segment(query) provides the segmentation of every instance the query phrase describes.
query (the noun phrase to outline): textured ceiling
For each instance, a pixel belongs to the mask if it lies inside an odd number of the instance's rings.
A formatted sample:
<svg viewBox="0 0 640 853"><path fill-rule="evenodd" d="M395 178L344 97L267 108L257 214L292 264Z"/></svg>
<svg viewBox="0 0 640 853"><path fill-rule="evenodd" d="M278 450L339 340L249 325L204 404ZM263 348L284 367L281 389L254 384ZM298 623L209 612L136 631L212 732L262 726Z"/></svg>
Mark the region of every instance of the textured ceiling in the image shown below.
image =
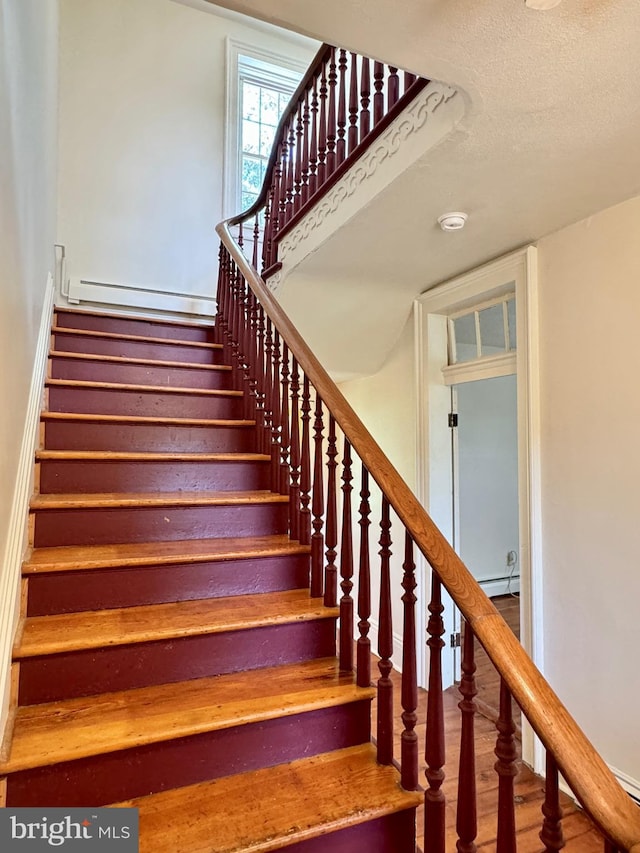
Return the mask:
<svg viewBox="0 0 640 853"><path fill-rule="evenodd" d="M454 132L387 190L310 260L304 274L366 277L370 287L396 287L406 316L411 296L438 282L640 192L640 0L565 0L554 9L543 13L528 9L522 0L422 0L325 0L321 3L280 0L224 0L219 4L452 84L462 89L468 105L464 119ZM438 215L448 210L466 210L469 223L462 233L443 234L435 223ZM354 251L361 244L367 252Z"/></svg>

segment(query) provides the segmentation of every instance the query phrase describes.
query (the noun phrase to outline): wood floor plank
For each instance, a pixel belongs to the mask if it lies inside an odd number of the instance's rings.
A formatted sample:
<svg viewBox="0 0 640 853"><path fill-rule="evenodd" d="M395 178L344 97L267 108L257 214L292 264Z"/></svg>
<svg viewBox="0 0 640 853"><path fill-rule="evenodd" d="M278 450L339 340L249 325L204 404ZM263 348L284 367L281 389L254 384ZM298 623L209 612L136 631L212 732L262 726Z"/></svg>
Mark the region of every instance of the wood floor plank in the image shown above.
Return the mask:
<svg viewBox="0 0 640 853"><path fill-rule="evenodd" d="M14 650L14 658L18 659L80 650L131 644L240 630L249 628L337 617L339 608L325 608L322 599L311 599L307 590L288 590L283 592L236 596L227 598L198 600L27 618L20 638Z"/></svg>
<svg viewBox="0 0 640 853"><path fill-rule="evenodd" d="M395 768L376 765L373 747L367 744L273 767L117 804L140 808L141 853L267 853L339 828L356 825L404 808L412 808L421 800L420 794L405 792L399 787Z"/></svg>
<svg viewBox="0 0 640 853"><path fill-rule="evenodd" d="M105 568L113 566L149 566L177 563L181 564L210 561L241 559L310 553L310 547L289 539L286 534L271 536L189 540L94 546L66 546L34 549L23 566L23 574L38 574L48 572L85 570Z"/></svg>
<svg viewBox="0 0 640 853"><path fill-rule="evenodd" d="M10 759L0 766L0 775L18 771L159 742L334 706L373 697L373 689L356 687L352 674L341 674L335 657L265 669L160 685L89 697L20 708L17 715Z"/></svg>

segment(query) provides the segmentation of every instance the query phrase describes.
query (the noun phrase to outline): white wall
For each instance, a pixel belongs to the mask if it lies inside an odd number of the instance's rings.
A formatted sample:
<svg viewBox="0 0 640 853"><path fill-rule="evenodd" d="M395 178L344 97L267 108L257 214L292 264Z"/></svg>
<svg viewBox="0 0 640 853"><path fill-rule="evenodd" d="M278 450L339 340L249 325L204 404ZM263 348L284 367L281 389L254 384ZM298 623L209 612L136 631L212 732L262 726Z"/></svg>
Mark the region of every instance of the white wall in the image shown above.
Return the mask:
<svg viewBox="0 0 640 853"><path fill-rule="evenodd" d="M408 485L415 489L416 474L415 469L416 446L415 425L416 412L413 337L413 320L409 317L389 359L379 372L369 377L342 382L339 386L342 392ZM394 636L394 664L400 669L403 614L401 601L404 551L404 528L392 513L391 550L392 617ZM372 582L372 622L377 626L379 599L379 560L376 556L379 550L381 507L380 494L376 485L372 484L370 543ZM353 511L357 512L359 504L360 464L354 467L354 494ZM357 550L359 533L356 514L354 520L355 533L354 542ZM377 635L374 629L371 634L373 651L377 651ZM357 602L357 586L353 596Z"/></svg>
<svg viewBox="0 0 640 853"><path fill-rule="evenodd" d="M20 568L12 563L16 550L9 547L10 522L23 437L38 334L48 274L53 272L55 231L58 0L0 0L0 365L0 542L0 554L3 560L0 575L0 685L0 738L6 709L6 678L8 662L3 658L13 630L12 601L6 601L13 582L9 575ZM13 532L16 549L21 546L22 523Z"/></svg>
<svg viewBox="0 0 640 853"><path fill-rule="evenodd" d="M227 36L299 59L306 64L316 49L231 20L166 0L61 0L59 241L67 246L69 276L193 295L214 296L217 278L217 240L213 228L221 220L225 105L225 40Z"/></svg>
<svg viewBox="0 0 640 853"><path fill-rule="evenodd" d="M458 534L459 554L481 585L488 580L507 577L511 569L507 567L507 553L512 550L518 553L519 547L518 524L518 473L516 377L513 375L460 384L455 387L459 420L457 432L458 448L457 460L458 470L459 525ZM487 587L487 595L498 590Z"/></svg>
<svg viewBox="0 0 640 853"><path fill-rule="evenodd" d="M640 452L638 448L640 414L638 333L640 312L640 198L635 198L539 241L540 287L543 547L547 677L608 762L640 781L640 738L637 733L640 698L637 659L640 636L640 570Z"/></svg>

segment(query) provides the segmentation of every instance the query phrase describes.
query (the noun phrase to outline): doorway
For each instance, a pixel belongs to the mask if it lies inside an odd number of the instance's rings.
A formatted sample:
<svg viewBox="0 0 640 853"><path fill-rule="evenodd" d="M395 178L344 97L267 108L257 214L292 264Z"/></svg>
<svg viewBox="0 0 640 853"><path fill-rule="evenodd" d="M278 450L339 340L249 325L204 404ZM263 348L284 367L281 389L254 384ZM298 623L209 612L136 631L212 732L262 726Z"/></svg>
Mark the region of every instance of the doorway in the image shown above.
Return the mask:
<svg viewBox="0 0 640 853"><path fill-rule="evenodd" d="M518 443L517 426L517 377L513 374L454 384L451 389L455 425L452 429L454 548L519 639L520 635L520 607ZM499 678L481 646L476 643L476 703L486 716L496 720L499 707ZM455 657L455 681L460 680L460 654Z"/></svg>
<svg viewBox="0 0 640 853"><path fill-rule="evenodd" d="M536 248L527 247L424 292L414 303L416 354L416 390L418 413L417 492L419 498L437 525L451 543L455 543L454 470L452 463L451 388L454 377L461 382L481 381L493 376L515 374L517 389L518 555L520 595L519 608L521 642L538 667L544 672L541 571L540 480L538 451L539 435ZM517 341L516 350L505 353L482 352L478 338L475 343L477 357L466 365L451 364L448 344L450 322L477 309L473 324L465 322L470 332L481 329L481 309L512 299ZM448 639L460 629L455 624L455 609L450 599L445 603L446 645L443 654L443 685L448 688L455 680L455 651ZM522 733L523 758L539 772L544 764L543 752L526 726ZM425 561L420 567L425 610L429 598L430 574ZM516 549L508 547L501 559L506 562L507 552ZM421 677L426 681L426 670Z"/></svg>

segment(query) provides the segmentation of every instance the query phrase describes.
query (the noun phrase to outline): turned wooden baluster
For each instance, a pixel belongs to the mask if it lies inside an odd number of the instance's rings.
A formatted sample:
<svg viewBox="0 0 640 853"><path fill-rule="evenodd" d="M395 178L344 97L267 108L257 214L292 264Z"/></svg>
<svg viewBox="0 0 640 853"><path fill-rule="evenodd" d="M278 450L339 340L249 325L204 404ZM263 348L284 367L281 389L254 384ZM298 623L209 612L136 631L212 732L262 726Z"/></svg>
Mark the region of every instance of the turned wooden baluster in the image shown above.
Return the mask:
<svg viewBox="0 0 640 853"><path fill-rule="evenodd" d="M375 127L382 119L384 115L384 67L382 62L374 61L374 86L373 109L373 123Z"/></svg>
<svg viewBox="0 0 640 853"><path fill-rule="evenodd" d="M340 559L340 568L342 596L340 600L340 670L349 672L353 670L353 600L351 594L353 586L352 580L353 574L353 550L351 500L352 487L351 454L351 447L349 442L345 437L343 458L342 479L343 504Z"/></svg>
<svg viewBox="0 0 640 853"><path fill-rule="evenodd" d="M402 598L404 609L403 636L403 652L401 702L403 710L402 717L404 729L401 735L401 786L407 790L418 790L418 740L416 732L418 696L417 685L416 626L415 607L417 599L415 593L416 583L413 553L413 541L407 531L405 537L405 557L403 565L404 574L402 584L404 591Z"/></svg>
<svg viewBox="0 0 640 853"><path fill-rule="evenodd" d="M362 62L360 97L361 108L360 113L360 133L359 142L362 142L370 132L371 126L371 116L369 108L371 91L370 86L370 59L363 57Z"/></svg>
<svg viewBox="0 0 640 853"><path fill-rule="evenodd" d="M328 85L328 100L327 123L326 145L327 149L326 160L325 180L333 174L336 166L336 157L335 153L337 124L336 117L336 91L337 83L336 60L336 53L335 48L332 48L329 64Z"/></svg>
<svg viewBox="0 0 640 853"><path fill-rule="evenodd" d="M412 86L416 79L416 75L405 71L404 74L404 92L406 93L411 86Z"/></svg>
<svg viewBox="0 0 640 853"><path fill-rule="evenodd" d="M328 93L327 76L327 64L325 61L322 65L319 94L319 101L320 107L318 125L318 160L316 189L319 190L323 185L327 176L326 160L327 146L327 97Z"/></svg>
<svg viewBox="0 0 640 853"><path fill-rule="evenodd" d="M542 807L542 812L544 817L542 829L539 836L544 846L544 853L558 853L565 845L561 822L563 813L560 804L558 769L555 759L551 752L547 750L546 759L545 800Z"/></svg>
<svg viewBox="0 0 640 853"><path fill-rule="evenodd" d="M256 413L255 417L258 441L258 449L261 453L264 448L263 442L264 438L265 414L264 373L265 320L264 312L255 295L252 296L255 309L254 333L255 345L253 352L254 359L252 379L254 386Z"/></svg>
<svg viewBox="0 0 640 853"><path fill-rule="evenodd" d="M330 415L327 445L327 502L325 535L326 553L325 583L324 604L329 607L334 607L337 603L337 568L335 564L337 553L337 504L336 489L337 447L336 426L334 417Z"/></svg>
<svg viewBox="0 0 640 853"><path fill-rule="evenodd" d="M286 202L284 220L285 225L292 217L294 212L295 174L296 165L295 154L295 123L292 117L288 135L288 160L286 184Z"/></svg>
<svg viewBox="0 0 640 853"><path fill-rule="evenodd" d="M303 135L302 139L301 172L302 181L300 206L303 206L307 201L309 197L310 154L309 152L310 142L309 136L310 132L309 126L310 124L310 111L309 92L308 88L304 95L303 116Z"/></svg>
<svg viewBox="0 0 640 853"><path fill-rule="evenodd" d="M243 376L244 398L244 413L245 419L255 419L255 399L252 387L251 372L251 347L253 343L251 321L251 292L248 288L244 277L240 277L240 307L239 326L240 346L239 353Z"/></svg>
<svg viewBox="0 0 640 853"><path fill-rule="evenodd" d="M273 327L270 319L267 315L266 319L263 386L264 388L264 427L262 438L259 443L262 452L266 454L270 454L274 427L273 416L273 351L274 347L273 334Z"/></svg>
<svg viewBox="0 0 640 853"><path fill-rule="evenodd" d="M289 501L290 537L295 540L300 540L300 435L299 426L300 420L299 393L300 389L299 378L299 370L297 360L294 356L292 362L291 385L291 417L290 440L290 474Z"/></svg>
<svg viewBox="0 0 640 853"><path fill-rule="evenodd" d="M310 397L310 386L308 377L304 373L303 382L302 401L301 410L302 434L300 478L300 506L299 529L299 541L304 545L309 545L311 541L311 512L310 508L311 496L311 460L310 437L311 404Z"/></svg>
<svg viewBox="0 0 640 853"><path fill-rule="evenodd" d="M339 87L337 129L336 156L336 167L343 163L346 155L346 141L345 137L347 120L346 99L347 54L346 49L340 49L338 66L339 70Z"/></svg>
<svg viewBox="0 0 640 853"><path fill-rule="evenodd" d="M317 188L318 150L318 109L319 105L318 90L318 79L314 79L311 101L311 124L310 133L309 156L308 198L312 198L315 193Z"/></svg>
<svg viewBox="0 0 640 853"><path fill-rule="evenodd" d="M350 72L349 105L348 152L350 155L357 146L359 141L358 136L358 74L357 57L355 53L351 51L350 58Z"/></svg>
<svg viewBox="0 0 640 853"><path fill-rule="evenodd" d="M278 196L278 214L276 219L277 225L277 229L274 225L273 232L274 241L280 231L286 223L287 189L288 165L288 124L283 129L283 136L280 161L281 163Z"/></svg>
<svg viewBox="0 0 640 853"><path fill-rule="evenodd" d="M391 679L393 646L390 570L391 546L392 542L390 533L391 527L389 501L383 496L382 507L380 545L381 568L379 614L378 648L380 677L377 684L377 759L379 764L388 765L393 762L393 684Z"/></svg>
<svg viewBox="0 0 640 853"><path fill-rule="evenodd" d="M292 215L298 212L302 204L302 179L303 157L303 104L299 103L296 115L295 151L296 151L295 162L294 193Z"/></svg>
<svg viewBox="0 0 640 853"><path fill-rule="evenodd" d="M324 476L323 453L323 434L324 424L322 400L316 391L314 430L314 463L312 509L313 517L313 533L311 539L311 597L322 597L324 590L323 565L324 537L323 533L324 519Z"/></svg>
<svg viewBox="0 0 640 853"><path fill-rule="evenodd" d="M474 719L476 707L474 698L477 694L475 678L476 665L474 658L474 634L469 625L465 623L463 633L462 679L459 687L462 698L458 706L461 712L461 741L459 767L457 815L456 825L458 836L457 849L458 853L474 853L477 849L475 842L477 831Z"/></svg>
<svg viewBox="0 0 640 853"><path fill-rule="evenodd" d="M387 112L389 112L399 99L399 84L398 69L389 65L389 75L387 85L388 89L387 102Z"/></svg>
<svg viewBox="0 0 640 853"><path fill-rule="evenodd" d="M360 543L358 586L358 620L359 637L357 641L357 684L361 687L369 687L371 680L371 643L369 637L371 609L370 576L369 532L370 522L369 518L371 511L370 506L369 475L368 471L363 464L360 496L361 500L359 511Z"/></svg>
<svg viewBox="0 0 640 853"><path fill-rule="evenodd" d="M241 221L238 225L238 231L237 242L242 251L244 247L244 241L243 224Z"/></svg>
<svg viewBox="0 0 640 853"><path fill-rule="evenodd" d="M260 227L258 214L256 213L254 222L253 233L253 247L252 262L253 266L257 271L259 260L259 247ZM269 208L268 203L264 213L266 217Z"/></svg>
<svg viewBox="0 0 640 853"><path fill-rule="evenodd" d="M604 844L604 853L624 853L620 849L611 842L605 839Z"/></svg>
<svg viewBox="0 0 640 853"><path fill-rule="evenodd" d="M281 385L280 443L280 493L288 496L290 487L289 453L290 443L290 434L289 429L290 425L289 410L289 377L290 373L289 364L289 352L287 344L283 341L282 356Z"/></svg>
<svg viewBox="0 0 640 853"><path fill-rule="evenodd" d="M425 772L428 786L425 792L425 808L424 853L445 853L445 797L441 787L444 780L445 746L441 655L444 644L442 637L445 631L442 615L444 609L441 600L441 583L436 573L432 571L432 587L429 607L428 636L429 657L430 661L427 704L427 723L425 757L427 766Z"/></svg>
<svg viewBox="0 0 640 853"><path fill-rule="evenodd" d="M497 853L517 853L516 836L514 790L514 779L518 772L516 764L517 754L514 735L516 730L512 712L512 698L504 679L501 679L500 694L500 708L499 717L496 725L499 732L495 752L498 759L494 766L499 778L497 828Z"/></svg>
<svg viewBox="0 0 640 853"><path fill-rule="evenodd" d="M280 391L281 371L280 373L281 353L279 332L274 328L272 375L272 391L271 395L272 413L271 454L271 482L273 491L280 491L281 436L281 412Z"/></svg>

